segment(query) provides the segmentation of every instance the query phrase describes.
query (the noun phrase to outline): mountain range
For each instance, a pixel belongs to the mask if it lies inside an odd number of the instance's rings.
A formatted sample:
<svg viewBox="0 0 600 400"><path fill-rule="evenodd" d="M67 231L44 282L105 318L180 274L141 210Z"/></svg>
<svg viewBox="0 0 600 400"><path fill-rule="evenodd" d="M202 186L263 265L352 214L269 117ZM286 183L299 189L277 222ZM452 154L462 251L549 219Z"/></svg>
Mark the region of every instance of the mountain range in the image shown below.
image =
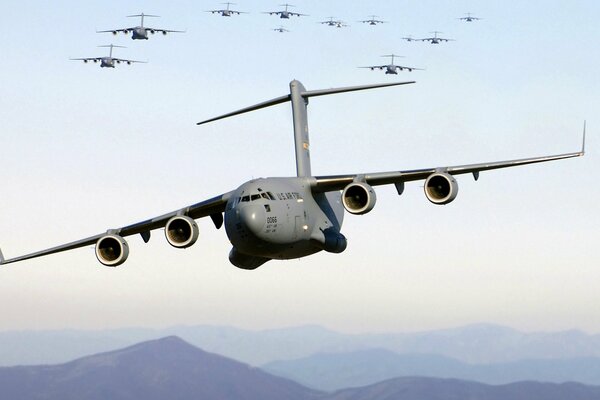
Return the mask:
<svg viewBox="0 0 600 400"><path fill-rule="evenodd" d="M29 399L61 400L82 399L94 400L99 399L123 400L140 399L151 400L166 399L185 400L189 399L250 400L288 399L297 400L385 400L391 399L424 400L476 399L481 400L581 400L600 399L600 387L588 386L576 383L556 384L525 382L496 386L458 380L411 377L401 377L359 388L344 389L331 393L313 390L287 379L274 376L252 366L201 350L176 337L172 336L138 344L119 350L86 357L60 365L0 367L0 384L2 398L14 400Z"/></svg>
<svg viewBox="0 0 600 400"><path fill-rule="evenodd" d="M600 357L600 335L591 335L575 330L556 332L541 332L527 333L501 326L486 323L450 329L405 333L363 334L343 334L317 326L309 326L257 331L215 326L179 326L166 329L126 329L95 331L73 330L41 331L14 331L0 332L0 365L7 366L65 362L81 356L107 351L145 341L172 335L177 336L200 348L257 366L274 361L299 359L320 353L345 353L371 349L384 349L400 354L433 354L450 358L467 363L485 364L502 363L524 360L543 360Z"/></svg>

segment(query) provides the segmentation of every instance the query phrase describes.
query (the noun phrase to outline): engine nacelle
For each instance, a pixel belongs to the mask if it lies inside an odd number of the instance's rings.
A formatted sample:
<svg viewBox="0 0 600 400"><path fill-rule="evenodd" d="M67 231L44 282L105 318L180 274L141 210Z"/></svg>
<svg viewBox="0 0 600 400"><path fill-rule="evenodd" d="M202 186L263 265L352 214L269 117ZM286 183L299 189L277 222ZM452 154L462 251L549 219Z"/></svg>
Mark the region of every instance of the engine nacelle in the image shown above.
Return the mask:
<svg viewBox="0 0 600 400"><path fill-rule="evenodd" d="M444 205L450 203L456 198L458 191L458 184L452 175L444 172L437 172L429 176L425 182L424 191L426 196L429 201L437 205Z"/></svg>
<svg viewBox="0 0 600 400"><path fill-rule="evenodd" d="M199 234L199 229L195 221L191 218L187 216L175 216L170 219L165 226L165 235L169 244L177 248L186 248L192 246L197 241Z"/></svg>
<svg viewBox="0 0 600 400"><path fill-rule="evenodd" d="M124 263L128 257L129 253L129 248L127 243L123 237L112 234L104 236L97 241L95 250L96 256L100 263L106 266L115 267Z"/></svg>
<svg viewBox="0 0 600 400"><path fill-rule="evenodd" d="M363 182L353 182L344 189L342 193L342 202L345 209L350 213L358 215L365 214L372 210L376 203L376 195L374 189L369 185Z"/></svg>
<svg viewBox="0 0 600 400"><path fill-rule="evenodd" d="M112 35L117 35L118 32L116 31L111 32L114 34Z"/></svg>
<svg viewBox="0 0 600 400"><path fill-rule="evenodd" d="M125 29L124 31L123 29L123 34L127 35L129 32L129 31Z"/></svg>

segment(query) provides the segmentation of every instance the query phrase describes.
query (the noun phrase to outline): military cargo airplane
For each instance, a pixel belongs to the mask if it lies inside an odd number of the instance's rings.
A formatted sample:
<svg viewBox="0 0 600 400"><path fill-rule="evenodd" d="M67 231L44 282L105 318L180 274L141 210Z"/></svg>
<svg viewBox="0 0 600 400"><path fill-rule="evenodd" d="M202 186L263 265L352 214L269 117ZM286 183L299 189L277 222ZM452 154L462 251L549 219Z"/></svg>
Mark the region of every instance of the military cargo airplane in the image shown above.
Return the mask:
<svg viewBox="0 0 600 400"><path fill-rule="evenodd" d="M102 45L97 47L109 47L110 49L109 56L102 57L80 58L71 58L71 60L81 60L85 63L91 62L95 63L100 62L100 67L114 68L116 64L125 63L129 65L133 63L147 63L144 61L140 61L124 59L116 58L112 57L112 52L114 47L125 48L124 46L119 46L111 44L109 45Z"/></svg>
<svg viewBox="0 0 600 400"><path fill-rule="evenodd" d="M368 68L372 70L378 69L383 70L385 69L385 74L392 74L397 75L397 71L399 70L401 71L406 70L410 72L414 70L423 70L418 68L402 66L394 64L394 57L403 57L393 54L388 55L384 55L380 57L391 57L391 61L390 64L384 65L369 66L363 67L358 68Z"/></svg>
<svg viewBox="0 0 600 400"><path fill-rule="evenodd" d="M237 3L232 3L228 2L226 3L220 3L222 4L226 4L228 8L224 9L216 10L210 10L205 12L207 12L214 13L212 14L218 13L222 16L227 17L229 17L236 14L240 15L242 13L246 13L248 12L244 12L230 9L230 5L234 5Z"/></svg>
<svg viewBox="0 0 600 400"><path fill-rule="evenodd" d="M409 42L416 41L420 40L418 39L413 38L410 34L409 36L400 38Z"/></svg>
<svg viewBox="0 0 600 400"><path fill-rule="evenodd" d="M420 39L414 39L412 40L421 41L428 41L432 44L438 44L442 42L454 41L454 39L450 39L438 37L437 34L441 33L443 32L435 31L430 33L435 33L433 37L424 38Z"/></svg>
<svg viewBox="0 0 600 400"><path fill-rule="evenodd" d="M280 18L285 19L289 19L291 15L292 16L296 16L298 17L303 16L307 16L308 15L294 12L288 10L288 7L294 7L294 5L288 4L286 3L279 6L283 6L286 8L283 10L277 11L263 12L264 14L275 15L279 15Z"/></svg>
<svg viewBox="0 0 600 400"><path fill-rule="evenodd" d="M181 33L185 31L161 29L163 28L152 28L144 26L144 17L158 17L160 16L145 14L143 13L136 15L130 15L126 17L141 17L141 22L139 26L127 28L98 31L96 32L101 33L105 33L112 32L115 36L119 32L123 32L126 36L130 31L132 34L132 40L148 40L149 36L148 35L149 33L154 34L157 32L161 32L164 36L168 33Z"/></svg>
<svg viewBox="0 0 600 400"><path fill-rule="evenodd" d="M371 25L375 25L385 23L387 23L387 21L385 21L374 19L378 16L374 15L370 15L369 18L370 19L359 21L357 22L365 23Z"/></svg>
<svg viewBox="0 0 600 400"><path fill-rule="evenodd" d="M466 22L471 22L483 19L481 18L475 17L470 14L472 13L465 13L466 16L464 17L457 18L458 20L462 20Z"/></svg>
<svg viewBox="0 0 600 400"><path fill-rule="evenodd" d="M346 249L347 241L341 230L345 209L349 214L360 215L370 212L376 204L375 186L393 184L400 196L407 182L424 180L424 194L429 201L436 205L448 204L456 198L458 191L455 175L470 174L477 180L481 171L584 156L585 134L581 151L569 153L507 161L453 166L445 166L412 170L369 173L357 173L329 176L314 176L311 170L307 107L310 98L324 95L409 84L415 81L315 90L307 90L298 80L292 80L288 94L200 122L198 125L291 101L297 173L295 177L278 177L253 179L228 192L159 216L69 243L6 260L0 251L0 264L6 264L93 245L98 261L106 266L115 267L125 262L129 254L129 248L125 237L139 234L146 243L150 240L152 231L163 227L168 244L178 248L186 248L197 242L199 231L195 219L209 216L217 229L224 224L227 235L232 245L229 261L238 268L252 270L271 260L293 259L308 256L321 251L340 253Z"/></svg>
<svg viewBox="0 0 600 400"><path fill-rule="evenodd" d="M277 27L279 28L275 28L271 30L281 33L290 32L290 31L286 29L282 26Z"/></svg>
<svg viewBox="0 0 600 400"><path fill-rule="evenodd" d="M325 25L339 28L343 27L347 27L347 23L346 25L345 22L341 20L334 20L334 17L329 17L328 16L329 20L318 22L320 24L325 24Z"/></svg>

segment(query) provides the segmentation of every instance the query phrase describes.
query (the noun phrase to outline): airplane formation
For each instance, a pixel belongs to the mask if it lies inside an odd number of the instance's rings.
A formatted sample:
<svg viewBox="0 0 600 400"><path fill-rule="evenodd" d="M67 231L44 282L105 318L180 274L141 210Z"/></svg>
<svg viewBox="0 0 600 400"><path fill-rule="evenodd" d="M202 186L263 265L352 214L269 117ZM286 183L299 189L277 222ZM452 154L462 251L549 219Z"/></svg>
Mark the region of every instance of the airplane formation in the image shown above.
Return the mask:
<svg viewBox="0 0 600 400"><path fill-rule="evenodd" d="M170 33L185 33L185 31L151 27L144 24L144 18L155 18L160 16L142 13L128 16L128 18L141 17L140 24L132 27L120 28L96 31L98 33L111 33L116 36L120 33L127 35L131 34L131 40L148 40L150 36L159 33L166 35ZM110 56L81 58L71 58L71 60L80 60L86 63L91 62L96 63L100 62L100 67L107 68L114 68L116 64L128 64L146 62L126 59L112 58L112 47L124 47L110 44L98 47L110 47ZM289 10L295 5L286 3L279 6L283 9L271 11L264 11L260 13L277 16L281 19L288 20L292 17L306 17L310 15ZM224 2L225 8L216 8L205 12L219 15L223 17L231 17L235 15L249 14L249 12L231 9L237 3ZM445 42L454 41L454 39L439 37L439 31L433 31L433 37L414 38L410 35L400 38L409 42L428 42L432 44L438 44ZM419 68L395 66L392 57L391 65L367 67L365 68L385 70L385 74L395 75L399 71L423 70ZM341 28L350 26L345 21L328 16L328 19L317 23L331 27ZM370 15L365 19L357 22L373 26L386 23L390 21L379 20L377 15ZM483 19L466 12L464 16L455 19L467 22L473 22ZM270 30L280 33L286 33L291 31L281 25Z"/></svg>
<svg viewBox="0 0 600 400"><path fill-rule="evenodd" d="M310 90L297 80L289 82L289 92L281 96L196 123L201 125L284 103L291 103L296 169L296 176L259 178L246 181L228 191L179 209L132 224L112 229L75 241L28 254L6 259L0 250L0 265L22 261L88 246L95 246L96 259L105 266L115 267L124 263L129 258L129 246L126 237L139 235L146 244L151 240L153 230L164 229L165 239L172 247L183 249L194 245L199 237L199 229L195 219L210 217L216 229L223 227L232 246L229 255L229 262L240 269L253 270L270 261L302 258L319 252L342 253L347 247L347 240L341 230L345 214L362 215L369 213L377 203L376 186L393 185L398 195L403 195L406 183L422 181L425 198L434 205L445 205L454 201L458 193L457 175L470 175L478 181L480 172L579 157L585 155L585 122L581 149L575 152L463 165L445 165L409 170L353 173L329 176L313 175L311 167L308 115L309 99L313 97L414 84L410 81ZM148 33L161 32L165 34L178 31L144 26L144 17L156 17L141 13L141 24L135 27L100 31L100 33L131 33L133 40L148 40ZM122 46L110 45L109 57L75 58L86 62L100 63L101 67L111 68L120 63L132 64L140 61L112 57L113 48ZM394 64L395 54L381 56L392 58L389 64L365 66L360 68L384 70L386 74L395 75L400 71L421 69ZM289 11L290 4L283 4L284 10L264 12L284 19L308 15ZM402 39L436 44L453 40L439 37L437 30L432 37L415 39L409 36ZM243 13L229 7L235 3L226 3L226 8L206 11L226 17ZM320 23L336 27L345 24L332 18ZM372 15L370 19L359 21L371 25L383 23ZM470 23L479 19L469 14L459 19ZM282 33L288 31L282 26L273 30Z"/></svg>

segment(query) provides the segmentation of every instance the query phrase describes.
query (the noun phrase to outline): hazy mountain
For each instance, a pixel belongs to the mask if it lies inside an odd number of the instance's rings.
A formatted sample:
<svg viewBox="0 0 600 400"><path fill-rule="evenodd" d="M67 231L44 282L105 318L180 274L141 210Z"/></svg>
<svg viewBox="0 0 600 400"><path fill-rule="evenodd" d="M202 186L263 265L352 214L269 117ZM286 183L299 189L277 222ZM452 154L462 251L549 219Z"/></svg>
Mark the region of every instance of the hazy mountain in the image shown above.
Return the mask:
<svg viewBox="0 0 600 400"><path fill-rule="evenodd" d="M341 390L326 398L329 400L459 400L588 400L600 399L600 387L586 386L576 383L554 384L531 382L519 382L514 384L494 386L471 382L449 379L421 378L408 377L389 380L362 388Z"/></svg>
<svg viewBox="0 0 600 400"><path fill-rule="evenodd" d="M561 360L525 360L508 363L490 364L469 364L444 356L421 354L399 354L386 350L376 349L345 353L335 353L319 354L295 360L271 362L262 367L265 371L294 380L304 385L317 389L329 391L345 388L363 386L393 378L405 376L413 376L460 379L490 384L503 384L525 380L560 383L571 381L600 386L600 358L581 358Z"/></svg>
<svg viewBox="0 0 600 400"><path fill-rule="evenodd" d="M340 353L377 348L385 349L400 353L436 354L471 363L491 363L508 362L526 359L559 359L583 357L600 357L600 335L589 335L578 331L526 333L495 325L479 324L460 328L409 333L369 334L352 335L339 333L316 326L309 326L258 331L252 331L228 327L208 326L181 326L158 330L146 329L125 329L105 331L33 331L0 333L0 366L64 362L85 355L115 349L143 341L174 334L201 348L254 365L261 365L271 361L296 359L319 353Z"/></svg>
<svg viewBox="0 0 600 400"><path fill-rule="evenodd" d="M319 393L286 379L273 376L258 369L221 356L205 352L175 337L169 337L139 344L124 349L83 358L65 364L53 366L8 367L0 368L1 398L13 400L26 399L66 400L73 399L100 400L143 399L147 400L170 399L218 399L263 400L276 399L309 400L318 397Z"/></svg>

